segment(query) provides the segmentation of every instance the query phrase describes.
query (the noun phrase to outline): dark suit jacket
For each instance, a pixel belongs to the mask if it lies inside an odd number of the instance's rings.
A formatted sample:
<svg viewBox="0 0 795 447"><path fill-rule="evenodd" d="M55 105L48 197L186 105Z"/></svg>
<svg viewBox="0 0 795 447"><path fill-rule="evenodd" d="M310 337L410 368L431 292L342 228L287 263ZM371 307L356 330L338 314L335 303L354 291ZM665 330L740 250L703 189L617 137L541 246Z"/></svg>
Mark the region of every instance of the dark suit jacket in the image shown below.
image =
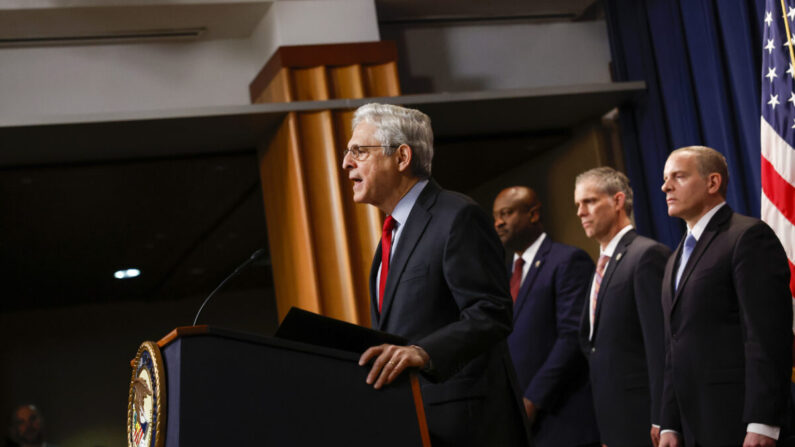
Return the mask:
<svg viewBox="0 0 795 447"><path fill-rule="evenodd" d="M589 341L589 317L590 295L583 309L580 330L581 345L589 361L591 383L602 442L611 447L651 445L649 432L653 423L658 425L664 356L663 319L660 298L663 273L670 251L666 246L637 234L634 230L630 230L620 240L604 274L597 298L593 336Z"/></svg>
<svg viewBox="0 0 795 447"><path fill-rule="evenodd" d="M594 263L584 251L567 245L555 243L547 236L541 244L522 284L514 306L514 329L507 341L523 394L540 409L532 428L535 445L539 447L556 447L579 446L598 442L600 438L596 423L586 361L578 346L578 329L580 316L594 270Z"/></svg>
<svg viewBox="0 0 795 447"><path fill-rule="evenodd" d="M527 444L527 434L519 394L505 340L512 328L512 302L503 264L503 249L488 215L472 200L462 195L443 190L432 179L420 194L405 224L391 260L384 294L382 314L377 313L376 277L381 257L380 246L374 257L370 278L372 322L375 328L402 336L425 349L431 358L431 370L421 376L422 392L433 445L478 446L511 446Z"/></svg>
<svg viewBox="0 0 795 447"><path fill-rule="evenodd" d="M683 273L678 290L674 291L673 283L683 243L666 266L663 289L663 304L666 334L665 380L662 415L663 429L673 429L682 433L682 419L700 444L741 445L744 439L747 424L752 422L780 426L785 423L791 370L792 320L791 296L788 289L789 275L787 258L779 241L771 229L762 221L735 213L725 204L712 218L694 249Z"/></svg>

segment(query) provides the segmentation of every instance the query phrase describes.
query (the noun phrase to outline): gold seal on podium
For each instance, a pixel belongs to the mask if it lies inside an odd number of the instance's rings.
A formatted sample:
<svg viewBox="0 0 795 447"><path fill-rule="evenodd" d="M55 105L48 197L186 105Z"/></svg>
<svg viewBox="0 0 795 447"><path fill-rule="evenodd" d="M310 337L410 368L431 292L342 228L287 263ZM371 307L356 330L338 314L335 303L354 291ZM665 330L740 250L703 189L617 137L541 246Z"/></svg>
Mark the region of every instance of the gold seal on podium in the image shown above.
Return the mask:
<svg viewBox="0 0 795 447"><path fill-rule="evenodd" d="M132 376L128 398L127 433L127 447L163 447L165 443L165 421L166 415L165 372L162 358L159 347L155 342L147 341L140 346L136 356L132 363Z"/></svg>

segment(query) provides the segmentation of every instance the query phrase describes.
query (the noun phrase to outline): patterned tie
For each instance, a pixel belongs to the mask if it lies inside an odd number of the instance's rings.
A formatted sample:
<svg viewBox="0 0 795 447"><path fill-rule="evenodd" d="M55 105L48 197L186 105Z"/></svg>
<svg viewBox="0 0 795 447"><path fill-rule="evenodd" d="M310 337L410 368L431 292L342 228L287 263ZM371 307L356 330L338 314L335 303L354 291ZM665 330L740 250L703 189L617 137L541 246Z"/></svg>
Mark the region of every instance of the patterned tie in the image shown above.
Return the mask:
<svg viewBox="0 0 795 447"><path fill-rule="evenodd" d="M516 301L520 288L522 280L523 267L525 262L523 258L520 257L515 261L512 275L510 279L510 291L514 302Z"/></svg>
<svg viewBox="0 0 795 447"><path fill-rule="evenodd" d="M593 287L593 291L591 301L590 316L591 326L593 329L595 318L595 312L597 303L597 299L605 268L610 258L609 256L603 254L599 258L597 264L595 276L595 283Z"/></svg>
<svg viewBox="0 0 795 447"><path fill-rule="evenodd" d="M676 278L675 286L675 290L678 290L679 284L685 268L691 254L696 245L697 241L692 233L688 232L688 235L685 241L682 253L680 260Z"/></svg>
<svg viewBox="0 0 795 447"><path fill-rule="evenodd" d="M381 243L382 252L381 267L378 302L378 308L380 314L383 304L383 300L389 267L392 238L392 232L395 227L396 222L390 214L385 220L383 228Z"/></svg>

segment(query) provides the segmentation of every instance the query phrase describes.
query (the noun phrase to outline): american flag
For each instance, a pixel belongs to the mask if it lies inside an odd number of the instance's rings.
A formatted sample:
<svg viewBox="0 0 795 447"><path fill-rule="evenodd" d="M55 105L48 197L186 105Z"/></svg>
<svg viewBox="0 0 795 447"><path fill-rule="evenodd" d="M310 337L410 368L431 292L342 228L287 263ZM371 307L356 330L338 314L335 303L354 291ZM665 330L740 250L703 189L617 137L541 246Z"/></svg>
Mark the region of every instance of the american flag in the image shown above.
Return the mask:
<svg viewBox="0 0 795 447"><path fill-rule="evenodd" d="M761 217L776 232L787 254L791 274L790 289L795 301L795 113L795 71L792 58L795 40L790 37L795 30L795 0L767 0L763 25L764 29L763 46L761 114Z"/></svg>

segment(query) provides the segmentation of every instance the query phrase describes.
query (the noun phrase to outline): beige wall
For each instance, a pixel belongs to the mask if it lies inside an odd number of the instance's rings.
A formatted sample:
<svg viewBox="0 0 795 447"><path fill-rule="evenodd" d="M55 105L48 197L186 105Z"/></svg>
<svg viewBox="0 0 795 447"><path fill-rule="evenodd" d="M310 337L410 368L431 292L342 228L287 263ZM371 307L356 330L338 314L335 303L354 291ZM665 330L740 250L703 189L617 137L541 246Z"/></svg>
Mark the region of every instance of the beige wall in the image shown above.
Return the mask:
<svg viewBox="0 0 795 447"><path fill-rule="evenodd" d="M116 112L142 111L250 104L248 85L279 46L287 45L372 41L380 40L374 0L301 0L303 1L275 1L249 38L202 40L194 42L0 48L0 123L34 121L55 115L74 114L100 114Z"/></svg>

